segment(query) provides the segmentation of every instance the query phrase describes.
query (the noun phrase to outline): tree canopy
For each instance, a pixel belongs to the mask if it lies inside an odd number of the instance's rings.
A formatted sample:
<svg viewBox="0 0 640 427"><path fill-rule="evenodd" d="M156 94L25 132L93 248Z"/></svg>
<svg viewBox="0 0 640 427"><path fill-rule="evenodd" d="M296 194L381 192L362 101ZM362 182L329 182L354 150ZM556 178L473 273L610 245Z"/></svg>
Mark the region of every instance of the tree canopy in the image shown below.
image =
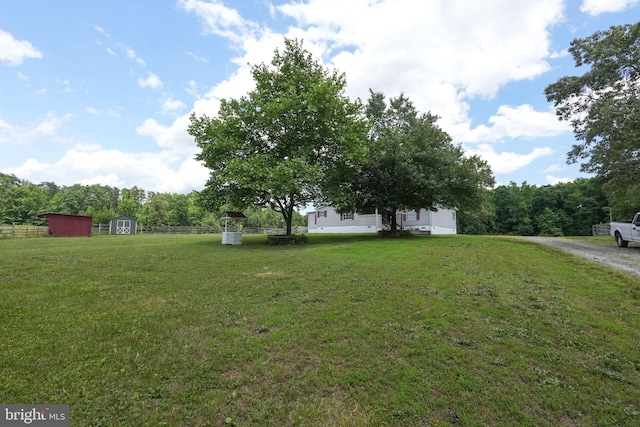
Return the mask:
<svg viewBox="0 0 640 427"><path fill-rule="evenodd" d="M435 210L439 208L474 209L481 205L485 189L494 183L489 166L477 156L465 156L462 147L453 144L449 135L437 126L437 116L430 114L419 114L410 100L402 94L395 98L391 98L388 105L383 94L372 92L366 108L366 113L371 125L367 139L367 159L352 181L352 205L359 211L371 211L377 209L388 217L393 231L396 227L396 212L401 209L418 210L425 208ZM349 208L348 201L343 201L341 209Z"/></svg>
<svg viewBox="0 0 640 427"><path fill-rule="evenodd" d="M569 49L577 67L583 67L587 70L581 76L565 76L545 89L546 98L554 103L559 118L570 123L578 141L568 154L568 164L583 161L580 170L606 178L613 187L637 183L640 178L640 23L620 26L614 26L605 31L599 31L588 37L573 40Z"/></svg>
<svg viewBox="0 0 640 427"><path fill-rule="evenodd" d="M239 99L222 100L217 117L213 118L192 115L188 133L192 135L201 151L197 156L212 172L201 197L203 205L212 208L227 204L240 208L251 206L269 206L282 214L286 225L287 234L291 234L291 222L295 208L302 208L311 203L323 199L328 187L336 184L335 177L354 166L364 154L364 136L366 132L366 121L361 114L361 105L357 102L351 102L344 94L346 83L345 75L324 69L302 46L302 42L286 39L284 52L276 50L270 65L262 64L252 67L255 89Z"/></svg>

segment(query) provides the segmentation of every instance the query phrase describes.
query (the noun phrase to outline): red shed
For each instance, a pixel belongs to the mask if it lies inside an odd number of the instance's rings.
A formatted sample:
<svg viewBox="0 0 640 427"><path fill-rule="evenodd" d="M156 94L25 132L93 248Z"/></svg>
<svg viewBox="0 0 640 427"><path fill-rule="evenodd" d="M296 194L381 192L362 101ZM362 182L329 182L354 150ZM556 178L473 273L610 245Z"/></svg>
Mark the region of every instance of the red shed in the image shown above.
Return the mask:
<svg viewBox="0 0 640 427"><path fill-rule="evenodd" d="M49 222L49 234L60 237L61 236L78 236L87 237L91 235L92 225L92 217L88 216L72 215L56 213L44 213L37 216L41 218L48 218Z"/></svg>

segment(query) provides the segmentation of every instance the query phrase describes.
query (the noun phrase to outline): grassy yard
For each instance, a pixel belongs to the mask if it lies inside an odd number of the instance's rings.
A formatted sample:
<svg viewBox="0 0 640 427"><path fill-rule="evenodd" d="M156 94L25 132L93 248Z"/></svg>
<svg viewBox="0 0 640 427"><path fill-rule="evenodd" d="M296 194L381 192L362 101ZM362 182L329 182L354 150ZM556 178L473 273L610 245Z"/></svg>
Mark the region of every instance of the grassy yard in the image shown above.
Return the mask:
<svg viewBox="0 0 640 427"><path fill-rule="evenodd" d="M265 236L246 235L242 246L222 246L220 235L143 235L0 240L0 403L70 403L72 426L249 426L505 425L540 426L640 425L640 283L636 277L516 238L476 236L418 236L399 240L349 235L311 235L306 246L267 246Z"/></svg>

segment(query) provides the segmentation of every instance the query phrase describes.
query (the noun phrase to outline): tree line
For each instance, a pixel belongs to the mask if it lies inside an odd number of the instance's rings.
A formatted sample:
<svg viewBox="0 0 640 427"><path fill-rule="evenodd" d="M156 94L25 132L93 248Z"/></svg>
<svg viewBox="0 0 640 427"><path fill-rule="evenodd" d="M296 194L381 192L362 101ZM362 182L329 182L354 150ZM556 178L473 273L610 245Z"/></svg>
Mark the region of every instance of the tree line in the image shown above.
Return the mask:
<svg viewBox="0 0 640 427"><path fill-rule="evenodd" d="M581 178L572 182L541 186L530 185L525 182L520 185L513 182L488 190L481 209L471 212L459 212L458 217L458 232L469 234L541 235L550 236L569 236L592 235L592 224L609 222L611 216L627 215L629 214L610 204L603 187L603 180L598 178Z"/></svg>
<svg viewBox="0 0 640 427"><path fill-rule="evenodd" d="M149 192L134 186L130 190L101 185L84 185L76 184L68 187L49 182L35 184L8 174L0 173L0 224L14 224L42 225L47 221L37 217L38 213L51 212L93 216L94 223L108 223L109 219L119 215L127 215L136 218L141 224L153 226L205 226L220 227L224 225L221 218L226 208L212 212L200 206L198 192L194 191L188 194L176 194ZM460 233L473 234L543 235L555 236L590 235L592 224L609 221L611 215L618 219L629 217L633 213L610 203L603 187L603 180L596 178L581 178L572 182L541 186L511 183L486 190L481 208L471 211L459 211L458 216L458 229ZM242 211L248 217L244 224L247 227L280 228L285 226L281 214L270 208L249 208ZM306 226L306 219L300 213L294 212L293 226Z"/></svg>
<svg viewBox="0 0 640 427"><path fill-rule="evenodd" d="M44 225L47 221L36 216L41 213L48 212L93 216L93 223L106 224L112 218L119 215L127 215L136 218L140 224L151 226L203 226L220 227L225 225L221 218L224 212L232 208L223 205L217 210L211 211L202 207L198 201L199 195L196 191L186 194L175 194L146 191L135 186L126 190L99 184L63 186L48 181L37 184L19 178L14 175L0 173L0 224ZM254 207L242 211L247 216L245 227L281 228L285 226L281 215L269 208L258 208ZM296 211L293 224L299 226L306 225L306 219Z"/></svg>

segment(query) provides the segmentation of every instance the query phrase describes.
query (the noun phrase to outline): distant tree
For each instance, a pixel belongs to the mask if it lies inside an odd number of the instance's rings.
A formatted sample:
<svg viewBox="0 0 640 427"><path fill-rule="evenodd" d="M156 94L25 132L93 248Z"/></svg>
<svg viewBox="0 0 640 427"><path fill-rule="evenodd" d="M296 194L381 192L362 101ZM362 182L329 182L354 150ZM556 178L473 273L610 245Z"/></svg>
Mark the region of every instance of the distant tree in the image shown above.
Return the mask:
<svg viewBox="0 0 640 427"><path fill-rule="evenodd" d="M157 226L168 225L167 216L170 208L172 196L167 193L159 193L149 192L148 199L141 211L138 221L142 224L149 226Z"/></svg>
<svg viewBox="0 0 640 427"><path fill-rule="evenodd" d="M49 200L62 190L62 187L59 186L53 182L43 182L39 184L39 186L43 191L47 200Z"/></svg>
<svg viewBox="0 0 640 427"><path fill-rule="evenodd" d="M605 31L599 31L588 37L573 40L569 49L577 66L587 70L580 76L565 76L545 89L546 98L554 103L559 118L570 123L578 141L568 154L568 163L582 162L581 171L596 174L612 182L611 190L621 190L625 186L639 186L640 180L640 23L611 27Z"/></svg>
<svg viewBox="0 0 640 427"><path fill-rule="evenodd" d="M117 204L116 213L119 215L124 215L136 218L142 206L133 198L131 191L124 189L121 192L121 197Z"/></svg>
<svg viewBox="0 0 640 427"><path fill-rule="evenodd" d="M178 226L187 226L191 225L189 214L189 203L188 196L183 194L172 194L169 205L169 209L166 216L167 225Z"/></svg>
<svg viewBox="0 0 640 427"><path fill-rule="evenodd" d="M206 187L201 193L202 203L213 211L226 203L241 208L252 206L268 206L282 215L286 228L286 233L290 235L295 210L315 201L322 199L341 171L352 167L363 154L363 145L366 128L359 103L350 101L344 94L346 80L344 74L323 69L310 53L302 48L302 43L296 40L285 40L285 51L276 50L270 66L263 64L251 67L256 88L240 99L222 100L217 118L192 116L188 131L202 151L196 156L212 171Z"/></svg>
<svg viewBox="0 0 640 427"><path fill-rule="evenodd" d="M496 218L496 234L534 235L534 227L532 211L532 204L535 187L530 185L525 182L519 187L515 182L510 182L508 186L502 185L494 189L492 193L492 198L495 206Z"/></svg>
<svg viewBox="0 0 640 427"><path fill-rule="evenodd" d="M17 224L34 224L39 223L37 215L42 212L46 204L46 198L44 193L41 188L31 183L21 181L20 185L9 187L2 191L2 196L0 199L0 224L16 223Z"/></svg>
<svg viewBox="0 0 640 427"><path fill-rule="evenodd" d="M477 156L466 156L461 147L453 144L450 136L436 125L437 117L429 113L419 114L409 99L403 95L391 99L387 106L383 93L371 93L365 112L371 124L367 139L367 156L365 162L345 184L349 191L344 191L344 199L334 200L334 204L343 212L351 207L360 212L372 212L375 208L386 214L392 229L396 229L396 212L403 209L418 210L422 209L455 208L463 211L477 209L481 207L486 188L490 187L494 181L489 166Z"/></svg>
<svg viewBox="0 0 640 427"><path fill-rule="evenodd" d="M62 187L61 190L57 192L48 200L44 211L48 212L61 213L69 213L66 209L66 205L64 197L64 190Z"/></svg>
<svg viewBox="0 0 640 427"><path fill-rule="evenodd" d="M477 209L461 211L457 214L458 224L458 232L461 234L491 234L495 233L495 206L493 203L491 195L493 190L489 189L484 189L485 194L482 205Z"/></svg>
<svg viewBox="0 0 640 427"><path fill-rule="evenodd" d="M604 188L610 200L610 207L613 213L614 219L632 219L635 213L640 211L640 182L634 173L617 175L604 184Z"/></svg>
<svg viewBox="0 0 640 427"><path fill-rule="evenodd" d="M537 220L539 228L538 234L544 236L563 236L560 219L558 216L557 212L546 206L543 213L538 216Z"/></svg>
<svg viewBox="0 0 640 427"><path fill-rule="evenodd" d="M104 209L96 210L92 207L89 207L85 213L87 215L91 216L93 224L108 224L110 220L116 216L116 212L110 209Z"/></svg>

